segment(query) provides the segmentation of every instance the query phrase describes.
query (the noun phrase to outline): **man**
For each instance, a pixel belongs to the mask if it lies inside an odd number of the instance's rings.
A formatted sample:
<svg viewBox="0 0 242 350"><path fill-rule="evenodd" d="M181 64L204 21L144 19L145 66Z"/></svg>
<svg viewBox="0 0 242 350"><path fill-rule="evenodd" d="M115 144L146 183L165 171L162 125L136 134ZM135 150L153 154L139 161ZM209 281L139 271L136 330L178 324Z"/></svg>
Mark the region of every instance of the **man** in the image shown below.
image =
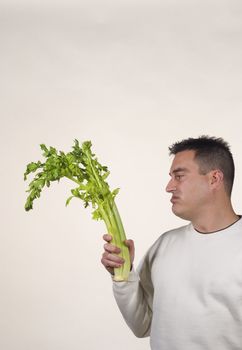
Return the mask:
<svg viewBox="0 0 242 350"><path fill-rule="evenodd" d="M188 225L169 231L161 235L148 251L136 271L132 268L128 282L113 282L114 295L125 320L136 336L141 337L150 336L151 350L242 350L242 219L234 212L231 202L231 195L234 178L234 162L228 144L221 138L203 136L195 139L191 138L173 144L169 149L174 158L170 170L170 180L165 191L171 194L172 211L176 215L189 221ZM108 271L112 273L112 269L123 263L122 259L117 256L119 249L111 244L111 235L103 235L106 242L102 262ZM127 244L130 250L132 263L134 258L134 242L128 239Z"/></svg>

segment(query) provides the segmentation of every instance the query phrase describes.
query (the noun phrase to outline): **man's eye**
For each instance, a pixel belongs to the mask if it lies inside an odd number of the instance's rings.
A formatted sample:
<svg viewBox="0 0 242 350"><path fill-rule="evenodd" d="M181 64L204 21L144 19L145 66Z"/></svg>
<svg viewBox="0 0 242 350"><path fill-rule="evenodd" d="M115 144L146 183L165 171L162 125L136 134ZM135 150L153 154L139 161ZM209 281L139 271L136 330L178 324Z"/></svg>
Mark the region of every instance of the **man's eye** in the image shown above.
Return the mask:
<svg viewBox="0 0 242 350"><path fill-rule="evenodd" d="M182 180L180 179L184 176L182 175L177 175L174 177L178 180Z"/></svg>

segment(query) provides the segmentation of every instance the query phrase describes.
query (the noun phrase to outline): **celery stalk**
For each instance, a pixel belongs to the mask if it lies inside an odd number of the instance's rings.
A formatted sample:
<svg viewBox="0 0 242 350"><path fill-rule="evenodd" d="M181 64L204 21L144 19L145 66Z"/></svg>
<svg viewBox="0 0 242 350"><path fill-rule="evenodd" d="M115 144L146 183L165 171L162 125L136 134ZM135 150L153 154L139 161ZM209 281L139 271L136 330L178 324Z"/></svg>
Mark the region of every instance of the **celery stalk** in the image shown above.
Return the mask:
<svg viewBox="0 0 242 350"><path fill-rule="evenodd" d="M51 147L48 149L43 143L40 146L43 152L43 156L46 158L45 162L38 161L29 163L24 174L24 178L26 181L28 174L37 172L34 178L30 183L27 192L29 192L25 205L25 210L28 211L33 208L33 201L40 196L42 190L45 186L49 187L52 181L60 181L61 178L65 177L77 184L77 187L71 190L72 195L66 201L67 206L74 197L81 199L84 203L84 207L92 206L93 210L92 215L93 220L104 220L108 233L112 235L112 243L121 249L120 255L125 261L121 268L114 268L114 281L124 281L128 279L130 268L130 256L129 251L125 243L126 238L124 228L115 202L115 198L119 189L111 191L108 184L105 180L110 175L107 167L100 164L91 150L92 145L90 141L83 142L81 147L76 139L72 151L68 153L61 151L58 152L55 148Z"/></svg>
<svg viewBox="0 0 242 350"><path fill-rule="evenodd" d="M114 281L123 281L128 280L131 265L130 258L129 250L125 243L126 237L124 229L115 201L113 200L109 209L107 216L108 217L104 216L104 220L108 231L111 235L113 244L121 249L119 256L123 258L125 262L122 266L118 268L114 268Z"/></svg>

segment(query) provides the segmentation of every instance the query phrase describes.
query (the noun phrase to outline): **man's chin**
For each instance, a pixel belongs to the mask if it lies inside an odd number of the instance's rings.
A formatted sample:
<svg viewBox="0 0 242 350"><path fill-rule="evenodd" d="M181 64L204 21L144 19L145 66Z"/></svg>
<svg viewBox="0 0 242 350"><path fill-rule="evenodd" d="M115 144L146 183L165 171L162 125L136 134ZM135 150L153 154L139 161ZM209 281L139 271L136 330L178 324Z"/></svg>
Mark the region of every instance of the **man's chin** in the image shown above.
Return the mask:
<svg viewBox="0 0 242 350"><path fill-rule="evenodd" d="M175 204L174 206L173 204L172 209L173 214L180 218L185 220L189 220L188 215L186 215L186 213L184 211L180 210L179 209Z"/></svg>

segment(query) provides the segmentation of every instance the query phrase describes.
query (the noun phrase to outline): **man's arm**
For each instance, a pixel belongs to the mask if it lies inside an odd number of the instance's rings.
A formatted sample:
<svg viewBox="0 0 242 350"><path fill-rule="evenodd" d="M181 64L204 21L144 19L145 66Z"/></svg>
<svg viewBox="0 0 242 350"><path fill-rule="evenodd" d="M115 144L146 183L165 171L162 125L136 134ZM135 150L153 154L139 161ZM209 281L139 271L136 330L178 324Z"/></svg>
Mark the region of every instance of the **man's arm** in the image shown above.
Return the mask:
<svg viewBox="0 0 242 350"><path fill-rule="evenodd" d="M133 332L138 337L144 337L149 336L152 316L153 287L151 281L149 266L147 259L143 259L136 272L133 267L129 276L129 280L125 282L113 282L113 290L115 299L122 314L126 322ZM113 275L113 268L118 267L123 263L123 259L116 255L121 251L117 247L111 244L112 237L109 235L104 235L103 237L106 242L104 246L104 252L101 261L105 268ZM130 252L131 264L133 264L134 256L134 242L131 240L127 240L126 243Z"/></svg>

